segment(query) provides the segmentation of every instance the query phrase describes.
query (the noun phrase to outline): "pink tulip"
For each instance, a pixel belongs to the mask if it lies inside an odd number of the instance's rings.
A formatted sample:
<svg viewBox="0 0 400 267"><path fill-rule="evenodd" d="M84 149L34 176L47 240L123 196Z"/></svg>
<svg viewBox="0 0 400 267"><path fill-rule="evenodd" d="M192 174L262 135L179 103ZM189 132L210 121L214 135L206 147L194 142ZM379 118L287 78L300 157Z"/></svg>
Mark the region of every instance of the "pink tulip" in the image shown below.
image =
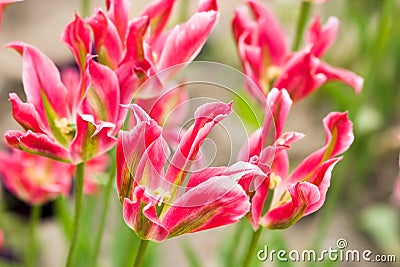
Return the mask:
<svg viewBox="0 0 400 267"><path fill-rule="evenodd" d="M18 42L7 45L22 54L23 66L23 80L24 88L27 98L27 103L23 103L15 93L10 94L10 101L12 105L14 119L23 127L25 131L9 131L4 135L9 146L31 153L45 156L54 159L75 164L91 159L106 152L117 142L115 136L120 126L120 95L117 77L113 71L107 67L95 62L90 55L86 58L84 71L78 83L76 79L77 75L70 74L65 85L61 80L60 74L53 62L34 47ZM65 86L77 85L71 89Z"/></svg>
<svg viewBox="0 0 400 267"><path fill-rule="evenodd" d="M283 132L283 128L291 106L292 102L287 91L273 88L267 96L267 106L271 112L267 112L263 127L258 130L250 137L248 143L240 150L239 159L252 162L262 168L270 168L269 179L257 184L255 192L251 192L248 181L242 179L240 183L246 191L252 194L252 204L250 217L254 230L260 225L273 229L280 228L286 228L293 224L301 218L317 210L323 205L330 182L332 169L341 158L336 157L345 152L353 141L352 124L345 113L332 112L323 120L326 137L325 145L320 149L310 155L288 175L289 165L287 150L292 143L300 139L305 135L295 132ZM263 213L264 205L270 190L274 190L273 200L269 212ZM271 130L275 124L275 132Z"/></svg>
<svg viewBox="0 0 400 267"><path fill-rule="evenodd" d="M129 132L121 131L118 138L117 151L117 186L121 202L123 203L123 213L125 221L129 227L133 229L140 238L160 242L167 238L208 229L236 222L248 212L250 206L247 195L238 184L238 180L244 176L266 176L256 166L241 161L229 167L212 167L190 173L190 167L197 154L202 143L214 126L231 112L231 104L215 103L209 103L198 108L195 113L194 123L183 136L176 151L168 163L169 153L168 145L162 135L163 129L142 109L135 104L128 107L133 113L135 124Z"/></svg>
<svg viewBox="0 0 400 267"><path fill-rule="evenodd" d="M71 166L70 164L59 162L43 157L26 153L19 150L12 150L11 153L0 152L0 171L4 184L8 190L20 199L31 205L41 205L61 195L67 196L68 195L72 179Z"/></svg>
<svg viewBox="0 0 400 267"><path fill-rule="evenodd" d="M99 55L99 62L108 66L119 74L121 88L130 88L129 95L133 95L132 88L126 83L134 83L136 88L148 78L162 70L175 65L190 62L197 56L215 25L218 17L216 0L201 0L197 11L188 21L169 30L165 30L166 26L175 3L175 0L158 0L148 5L141 13L140 17L129 21L129 3L125 0L107 0L107 14L101 10L97 10L96 14L86 20L92 30L95 53ZM69 43L71 47L76 47L77 38L69 38L64 40ZM122 79L127 76L131 76L130 80Z"/></svg>
<svg viewBox="0 0 400 267"><path fill-rule="evenodd" d="M329 18L325 26L321 28L319 18L315 17L307 33L307 46L299 52L289 53L282 29L270 10L260 2L256 0L248 0L247 2L254 19L249 15L244 7L240 7L236 10L232 25L243 70L246 75L255 82L261 92L266 96L271 87L288 90L293 101L299 101L329 81L341 81L354 88L356 94L361 91L363 84L363 79L352 72L338 68L334 68L321 61L320 59L336 38L340 22L334 17ZM254 92L254 86L247 84L248 89L255 99L264 103L260 96L259 92Z"/></svg>
<svg viewBox="0 0 400 267"><path fill-rule="evenodd" d="M125 0L106 0L107 13L99 9L90 17L83 20L76 15L76 19L66 27L62 38L71 50L83 73L85 64L81 56L90 53L98 54L97 60L100 64L108 66L114 71L118 79L120 94L120 104L125 105L130 103L134 96L136 100L144 99L141 104L153 106L159 96L164 93L163 89L173 75L196 57L216 24L218 17L218 13L216 0L204 0L200 1L197 11L189 20L170 29L166 29L172 10L175 4L175 0L157 0L148 5L141 13L139 18L129 20L130 4ZM168 78L161 81L156 74L167 69ZM126 110L122 110L117 124L121 124L126 114ZM176 98L185 98L184 92L180 96ZM148 80L147 86L141 86ZM176 130L172 128L169 132Z"/></svg>

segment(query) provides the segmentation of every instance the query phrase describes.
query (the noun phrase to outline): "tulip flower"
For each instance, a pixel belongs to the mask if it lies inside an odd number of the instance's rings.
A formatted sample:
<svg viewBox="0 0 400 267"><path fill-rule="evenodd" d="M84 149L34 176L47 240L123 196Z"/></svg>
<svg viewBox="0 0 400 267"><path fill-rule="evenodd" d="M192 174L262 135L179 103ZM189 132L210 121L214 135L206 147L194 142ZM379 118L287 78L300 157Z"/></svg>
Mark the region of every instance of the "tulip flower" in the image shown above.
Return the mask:
<svg viewBox="0 0 400 267"><path fill-rule="evenodd" d="M30 154L22 151L13 149L10 153L6 152L0 152L0 172L5 186L10 192L23 201L31 205L41 205L55 198L60 195L67 196L69 192L72 180L71 165L64 163L55 161L48 158Z"/></svg>
<svg viewBox="0 0 400 267"><path fill-rule="evenodd" d="M238 183L239 179L244 176L266 176L263 172L254 165L243 162L236 163L229 167L211 167L190 173L190 167L197 154L202 143L214 126L231 112L231 104L217 103L208 103L198 108L195 113L194 123L183 135L176 151L168 163L169 153L169 148L162 134L163 129L142 109L137 105L131 105L127 108L132 111L136 123L130 131L121 131L118 138L117 151L117 186L120 199L123 205L123 215L126 223L141 239L159 242L178 235L195 232L233 223L237 221L248 212L250 205L247 195Z"/></svg>
<svg viewBox="0 0 400 267"><path fill-rule="evenodd" d="M286 89L289 93L293 101L299 101L329 81L340 81L354 88L356 94L361 91L363 84L363 79L352 72L344 69L331 67L320 59L336 38L339 27L339 21L333 17L329 18L325 26L321 27L319 18L315 17L307 33L307 46L298 52L292 53L288 51L283 31L276 19L268 8L256 0L248 0L247 2L250 10L255 19L250 17L245 7L239 7L236 11L232 23L233 31L242 65L243 71L251 80L255 82L262 94L266 97L271 87ZM259 92L254 92L255 87L248 84L246 85L252 96L264 104Z"/></svg>
<svg viewBox="0 0 400 267"><path fill-rule="evenodd" d="M283 132L283 128L291 106L292 102L287 91L274 88L267 96L267 104L270 108L271 113L267 113L263 127L256 131L239 153L239 160L258 161L259 166L266 165L270 166L269 180L259 184L252 194L252 205L250 218L255 231L260 225L272 229L280 229L289 227L303 217L318 210L323 205L330 182L332 170L341 157L336 157L345 152L353 141L352 124L347 117L347 113L331 112L323 121L326 137L325 145L310 155L288 175L289 161L287 151L292 143L300 139L305 135L295 132ZM269 193L273 195L269 211L263 213L264 205ZM244 182L240 183L248 193L250 187ZM275 124L274 136L269 136L274 122Z"/></svg>
<svg viewBox="0 0 400 267"><path fill-rule="evenodd" d="M93 158L106 152L117 142L115 136L121 124L120 119L120 97L117 77L112 70L94 61L91 56L87 56L85 71L81 77L78 85L73 88L68 88L62 83L59 71L52 61L35 48L20 42L15 42L7 45L22 54L23 68L23 80L24 88L27 98L27 103L22 102L18 96L13 93L9 95L12 106L14 119L23 127L25 131L9 131L4 135L9 146L31 153L41 155L61 161L76 164Z"/></svg>
<svg viewBox="0 0 400 267"><path fill-rule="evenodd" d="M79 55L90 53L92 41L94 46L94 53L98 54L99 63L106 65L115 71L118 76L122 93L132 97L134 92L147 79L157 73L172 66L192 61L200 51L216 23L218 17L216 1L212 0L201 1L197 11L188 21L176 26L170 30L165 30L166 26L175 3L175 0L158 0L145 7L139 18L129 20L129 3L125 0L108 0L107 5L107 13L98 8L95 14L84 21L77 16L74 22L69 25L70 30L65 33L63 39L72 50L79 63ZM88 34L81 28L85 22L89 25L93 34L93 41L88 39Z"/></svg>

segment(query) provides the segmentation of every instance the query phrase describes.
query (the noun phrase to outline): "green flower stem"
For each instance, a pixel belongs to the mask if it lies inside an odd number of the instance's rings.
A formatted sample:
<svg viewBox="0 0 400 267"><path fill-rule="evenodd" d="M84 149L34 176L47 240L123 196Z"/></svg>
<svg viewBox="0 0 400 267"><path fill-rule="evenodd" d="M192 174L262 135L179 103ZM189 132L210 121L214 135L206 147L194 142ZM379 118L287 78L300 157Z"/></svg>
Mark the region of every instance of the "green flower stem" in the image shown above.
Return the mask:
<svg viewBox="0 0 400 267"><path fill-rule="evenodd" d="M72 267L76 249L81 226L82 222L82 218L81 214L83 202L83 195L84 173L84 162L77 165L76 169L75 182L76 182L75 189L75 210L73 226L73 233L70 247L67 260L66 267Z"/></svg>
<svg viewBox="0 0 400 267"><path fill-rule="evenodd" d="M243 264L243 267L249 267L254 256L255 249L262 232L263 228L261 225L256 232L253 232L252 238ZM268 190L267 199L265 200L264 207L262 213L263 214L267 213L270 209L272 204L273 197L275 192L275 189L270 189Z"/></svg>
<svg viewBox="0 0 400 267"><path fill-rule="evenodd" d="M39 205L33 205L31 209L30 221L29 234L29 241L28 243L29 245L26 256L26 262L28 267L32 267L36 265L36 254L37 256L36 249L36 231L38 223L40 219L41 210L41 206Z"/></svg>
<svg viewBox="0 0 400 267"><path fill-rule="evenodd" d="M261 235L263 228L264 227L259 227L257 231L255 232L253 232L252 238L249 246L248 249L243 265L243 267L247 267L250 266L252 260L255 255L255 249L257 245L259 239Z"/></svg>
<svg viewBox="0 0 400 267"><path fill-rule="evenodd" d="M235 232L230 244L230 246L228 250L226 261L226 266L229 267L234 265L235 264L235 260L236 250L238 248L238 244L241 244L241 242L245 228L245 224L243 220L241 220L236 226Z"/></svg>
<svg viewBox="0 0 400 267"><path fill-rule="evenodd" d="M298 50L302 40L306 24L309 17L311 11L312 5L310 1L303 0L301 4L300 11L297 23L295 36L292 48L293 52Z"/></svg>
<svg viewBox="0 0 400 267"><path fill-rule="evenodd" d="M110 201L110 198L114 182L115 175L116 171L116 164L115 147L110 154L111 154L111 158L112 160L109 171L109 176L107 184L103 195L102 212L100 218L100 224L96 235L93 252L93 262L94 266L97 266L98 255L99 255L104 229Z"/></svg>
<svg viewBox="0 0 400 267"><path fill-rule="evenodd" d="M140 267L142 264L143 259L147 249L149 242L149 240L145 240L141 239L139 245L138 251L136 255L135 261L133 265L135 267Z"/></svg>
<svg viewBox="0 0 400 267"><path fill-rule="evenodd" d="M81 9L82 17L86 17L90 15L89 12L90 12L91 0L82 0L81 5Z"/></svg>

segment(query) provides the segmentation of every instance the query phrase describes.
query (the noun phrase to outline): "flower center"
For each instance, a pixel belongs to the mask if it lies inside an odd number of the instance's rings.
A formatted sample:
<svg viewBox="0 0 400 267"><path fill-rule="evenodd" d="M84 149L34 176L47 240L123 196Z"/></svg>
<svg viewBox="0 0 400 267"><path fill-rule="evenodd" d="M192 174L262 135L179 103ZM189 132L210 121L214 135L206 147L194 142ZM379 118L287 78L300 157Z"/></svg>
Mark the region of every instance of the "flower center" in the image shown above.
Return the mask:
<svg viewBox="0 0 400 267"><path fill-rule="evenodd" d="M270 177L269 188L270 190L274 190L280 183L282 180L282 178L278 175L277 175L273 172L271 172Z"/></svg>
<svg viewBox="0 0 400 267"><path fill-rule="evenodd" d="M68 120L68 119L64 117L60 119L56 118L54 121L56 127L59 128L62 134L67 135L74 131L75 129L75 125Z"/></svg>
<svg viewBox="0 0 400 267"><path fill-rule="evenodd" d="M158 206L161 206L163 203L168 201L171 200L172 197L170 192L168 191L166 191L162 188L160 187L155 190L154 191L153 193L156 198L157 200L158 198Z"/></svg>

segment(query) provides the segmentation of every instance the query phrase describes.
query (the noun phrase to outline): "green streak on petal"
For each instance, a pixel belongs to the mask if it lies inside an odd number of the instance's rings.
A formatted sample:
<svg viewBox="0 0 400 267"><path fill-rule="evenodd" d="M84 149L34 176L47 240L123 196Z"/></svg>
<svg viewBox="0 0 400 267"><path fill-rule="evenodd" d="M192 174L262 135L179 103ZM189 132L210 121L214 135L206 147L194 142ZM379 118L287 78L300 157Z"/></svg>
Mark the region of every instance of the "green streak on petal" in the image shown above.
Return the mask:
<svg viewBox="0 0 400 267"><path fill-rule="evenodd" d="M94 112L96 113L97 118L104 121L108 121L108 115L104 103L99 95L93 87L91 85L86 94L86 96L89 101L90 102Z"/></svg>
<svg viewBox="0 0 400 267"><path fill-rule="evenodd" d="M82 146L82 154L81 156L83 161L87 161L91 159L96 155L98 146L98 141L96 137L92 137L92 136L95 131L94 127L95 126L90 123L88 123L88 128L84 136L84 140Z"/></svg>
<svg viewBox="0 0 400 267"><path fill-rule="evenodd" d="M55 138L62 146L67 147L68 147L69 143L69 141L66 137L61 131L61 129L57 127L55 123L59 118L55 111L52 107L46 95L43 90L40 91L42 100L47 120L49 124L51 130Z"/></svg>
<svg viewBox="0 0 400 267"><path fill-rule="evenodd" d="M214 205L212 206L207 206L200 211L201 212L192 213L186 217L184 221L182 221L177 225L170 229L170 232L168 238L174 237L185 233L189 233L194 231L204 225L214 216L220 211L217 207L216 209Z"/></svg>

